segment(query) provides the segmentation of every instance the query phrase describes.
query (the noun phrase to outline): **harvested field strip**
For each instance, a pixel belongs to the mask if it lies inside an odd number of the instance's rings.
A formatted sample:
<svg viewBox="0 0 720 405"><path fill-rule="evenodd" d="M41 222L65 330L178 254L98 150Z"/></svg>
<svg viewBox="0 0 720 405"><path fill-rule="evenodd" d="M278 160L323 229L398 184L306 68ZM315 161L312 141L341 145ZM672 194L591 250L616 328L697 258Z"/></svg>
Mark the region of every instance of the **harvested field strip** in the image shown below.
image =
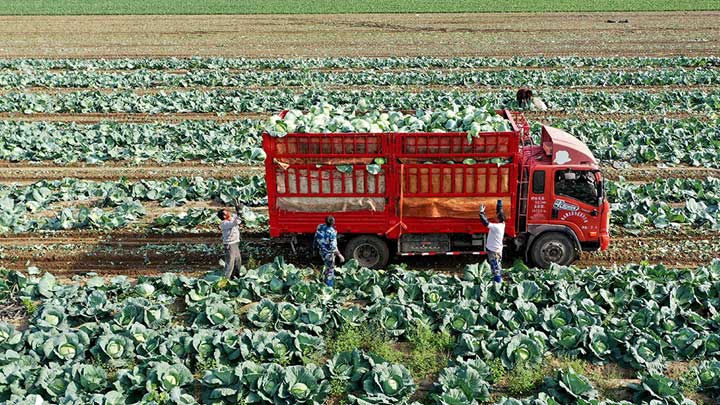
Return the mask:
<svg viewBox="0 0 720 405"><path fill-rule="evenodd" d="M451 3L440 4L430 0L414 1L399 1L390 3L380 0L347 0L340 3L329 0L317 0L311 4L298 0L250 0L240 4L226 0L206 0L202 2L159 0L150 4L129 0L96 0L92 3L80 3L65 0L43 1L5 0L0 10L3 15L164 15L191 14L195 15L220 14L336 14L377 13L434 13L543 12L618 12L718 10L718 5L712 0L663 0L654 2L618 0L606 0L601 3L595 3L577 0L567 0L559 2L549 2L542 0L509 0L501 4L488 0L456 0Z"/></svg>
<svg viewBox="0 0 720 405"><path fill-rule="evenodd" d="M438 14L309 15L257 16L221 15L207 16L124 16L4 17L0 47L0 57L73 57L88 58L216 56L275 58L281 54L295 58L336 56L361 57L435 56L440 57L474 56L515 57L519 55L572 56L703 56L717 54L720 39L717 28L718 12L684 12L680 13L634 13L627 24L606 22L628 19L627 13ZM67 27L82 27L71 30Z"/></svg>

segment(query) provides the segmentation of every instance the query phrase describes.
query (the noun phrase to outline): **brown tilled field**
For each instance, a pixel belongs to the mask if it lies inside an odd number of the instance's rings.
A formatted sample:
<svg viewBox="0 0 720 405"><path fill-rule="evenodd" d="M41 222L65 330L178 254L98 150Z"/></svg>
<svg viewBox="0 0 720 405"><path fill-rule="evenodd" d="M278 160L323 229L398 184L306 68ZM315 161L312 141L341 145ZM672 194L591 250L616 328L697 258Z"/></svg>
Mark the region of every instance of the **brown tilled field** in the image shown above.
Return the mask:
<svg viewBox="0 0 720 405"><path fill-rule="evenodd" d="M717 29L720 12L678 12L674 13L584 13L436 14L283 15L143 16L94 16L0 17L0 57L64 57L83 58L220 56L257 58L334 57L385 57L408 56L462 57L564 56L703 56L717 54L720 49L720 36Z"/></svg>

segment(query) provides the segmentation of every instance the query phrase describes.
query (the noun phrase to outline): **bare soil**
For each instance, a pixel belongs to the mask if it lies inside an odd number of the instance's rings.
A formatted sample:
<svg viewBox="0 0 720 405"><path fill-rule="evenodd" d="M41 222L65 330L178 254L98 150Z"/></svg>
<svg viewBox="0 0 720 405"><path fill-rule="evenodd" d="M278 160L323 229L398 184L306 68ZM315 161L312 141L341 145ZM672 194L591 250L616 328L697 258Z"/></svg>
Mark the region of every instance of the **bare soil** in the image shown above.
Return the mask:
<svg viewBox="0 0 720 405"><path fill-rule="evenodd" d="M46 234L19 235L0 238L0 263L6 268L23 269L30 265L61 275L68 275L95 272L103 274L155 274L167 271L200 272L217 268L221 253L218 233L211 229L195 234L169 234L147 233L143 231L123 230L107 233L80 231L68 231ZM613 236L609 250L602 252L585 252L576 265L583 266L599 265L608 267L616 263L663 263L674 268L695 268L706 264L714 258L720 257L720 233L708 231L696 233L648 230L637 235ZM244 233L243 260L261 264L280 255L300 266L319 266L319 262L303 241L299 242L294 253L288 239L271 239L266 232ZM478 256L393 257L392 263L405 263L410 268L456 273L461 272L466 264L478 262ZM508 255L506 266L510 266L513 259Z"/></svg>
<svg viewBox="0 0 720 405"><path fill-rule="evenodd" d="M35 164L26 162L16 163L0 161L0 183L28 183L43 180L61 179L69 177L90 180L106 181L119 179L123 177L129 179L165 179L171 177L188 177L201 176L207 178L231 178L239 176L245 176L249 177L254 175L263 176L264 170L263 166L252 166L231 164L225 165L209 165L198 162L187 162L182 164L162 165L150 163L135 165L131 165L124 162L113 163L109 162L103 165L88 165L80 164L56 165L46 162Z"/></svg>
<svg viewBox="0 0 720 405"><path fill-rule="evenodd" d="M435 56L439 57L472 56L508 57L517 56L641 56L714 55L720 50L720 32L717 28L720 12L624 13L597 13L422 14L289 15L106 16L0 16L0 57L81 57L106 57L210 56L276 58L358 56L376 57L399 56ZM609 24L606 20L629 19L628 24Z"/></svg>
<svg viewBox="0 0 720 405"><path fill-rule="evenodd" d="M705 167L695 167L682 165L676 166L665 166L661 167L648 165L637 165L630 168L616 169L609 165L605 165L602 169L605 177L611 179L616 180L622 176L626 181L637 182L652 182L658 179L679 178L703 179L709 177L720 177L720 169Z"/></svg>
<svg viewBox="0 0 720 405"><path fill-rule="evenodd" d="M50 162L23 162L19 163L0 161L0 184L26 184L43 180L55 180L69 177L88 180L109 181L125 178L133 180L148 179L158 180L173 177L198 177L223 179L237 177L264 176L265 168L259 165L225 164L212 165L198 161L191 161L166 165L149 162L134 164L126 162L106 162L101 165L95 165L80 163L57 165ZM604 176L615 181L620 177L632 182L650 182L660 178L693 178L720 177L720 168L696 167L683 165L669 166L638 165L626 168L615 169L610 165L603 165Z"/></svg>

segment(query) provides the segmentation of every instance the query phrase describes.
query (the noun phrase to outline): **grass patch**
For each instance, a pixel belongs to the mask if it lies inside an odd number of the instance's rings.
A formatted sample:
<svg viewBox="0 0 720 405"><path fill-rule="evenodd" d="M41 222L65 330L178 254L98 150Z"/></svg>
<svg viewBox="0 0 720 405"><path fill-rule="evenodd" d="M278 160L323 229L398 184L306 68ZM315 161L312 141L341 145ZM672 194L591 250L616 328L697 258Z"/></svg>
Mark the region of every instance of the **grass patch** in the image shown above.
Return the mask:
<svg viewBox="0 0 720 405"><path fill-rule="evenodd" d="M395 342L388 336L366 325L362 325L358 327L343 327L336 335L326 338L329 355L331 356L337 353L359 349L367 352L371 352L382 357L388 361L398 363L402 362L404 355L395 348Z"/></svg>
<svg viewBox="0 0 720 405"><path fill-rule="evenodd" d="M548 376L550 374L546 374L547 368L539 366L529 366L525 365L511 370L505 377L505 384L509 393L517 397L525 397L534 394L542 385L544 377Z"/></svg>
<svg viewBox="0 0 720 405"><path fill-rule="evenodd" d="M455 343L454 339L448 332L434 332L427 325L421 324L408 331L408 343L401 343L374 328L365 325L358 327L343 328L336 335L326 338L329 355L356 349L375 354L390 362L401 364L408 368L414 379L419 380L429 377L438 373L447 366L452 348Z"/></svg>
<svg viewBox="0 0 720 405"><path fill-rule="evenodd" d="M0 15L111 15L134 14L292 14L363 13L443 13L456 12L473 13L496 12L569 12L630 11L667 11L716 10L720 9L720 2L713 0L616 0L594 1L568 0L507 0L502 2L489 0L455 0L448 3L434 0L405 0L397 1L375 0L316 0L312 1L292 0L247 0L243 1L231 0L158 0L154 1L138 0L3 0L0 4Z"/></svg>
<svg viewBox="0 0 720 405"><path fill-rule="evenodd" d="M32 299L26 298L22 298L22 304L28 316L31 316L35 314L39 307L39 303L31 300Z"/></svg>
<svg viewBox="0 0 720 405"><path fill-rule="evenodd" d="M633 370L624 369L615 364L597 365L581 359L569 357L551 356L540 366L525 366L510 370L506 370L498 360L487 363L491 368L495 381L499 381L497 387L503 387L512 395L518 397L530 396L538 392L541 388L546 377L554 377L559 369L566 370L570 368L588 378L593 385L599 392L601 397L620 401L630 399L625 383L619 386L617 382L635 378L635 374Z"/></svg>
<svg viewBox="0 0 720 405"><path fill-rule="evenodd" d="M446 332L433 332L426 324L421 324L409 332L409 338L412 348L405 363L411 373L416 380L425 378L438 373L447 366L451 351L455 342L452 336Z"/></svg>

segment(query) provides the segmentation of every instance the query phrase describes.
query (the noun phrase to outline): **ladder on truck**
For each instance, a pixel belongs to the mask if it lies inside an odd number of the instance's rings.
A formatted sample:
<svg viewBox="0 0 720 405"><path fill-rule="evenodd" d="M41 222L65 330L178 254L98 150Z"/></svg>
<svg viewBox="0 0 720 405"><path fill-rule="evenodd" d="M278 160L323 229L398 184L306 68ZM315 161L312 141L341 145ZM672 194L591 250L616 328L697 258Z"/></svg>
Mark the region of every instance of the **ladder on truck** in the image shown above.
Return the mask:
<svg viewBox="0 0 720 405"><path fill-rule="evenodd" d="M528 168L524 165L520 165L520 180L518 186L518 210L516 228L517 232L525 232L527 227L527 217L529 189L529 173ZM510 113L519 130L520 141L519 144L522 150L523 160L525 160L525 148L533 145L529 124L524 116L521 112L513 111Z"/></svg>

